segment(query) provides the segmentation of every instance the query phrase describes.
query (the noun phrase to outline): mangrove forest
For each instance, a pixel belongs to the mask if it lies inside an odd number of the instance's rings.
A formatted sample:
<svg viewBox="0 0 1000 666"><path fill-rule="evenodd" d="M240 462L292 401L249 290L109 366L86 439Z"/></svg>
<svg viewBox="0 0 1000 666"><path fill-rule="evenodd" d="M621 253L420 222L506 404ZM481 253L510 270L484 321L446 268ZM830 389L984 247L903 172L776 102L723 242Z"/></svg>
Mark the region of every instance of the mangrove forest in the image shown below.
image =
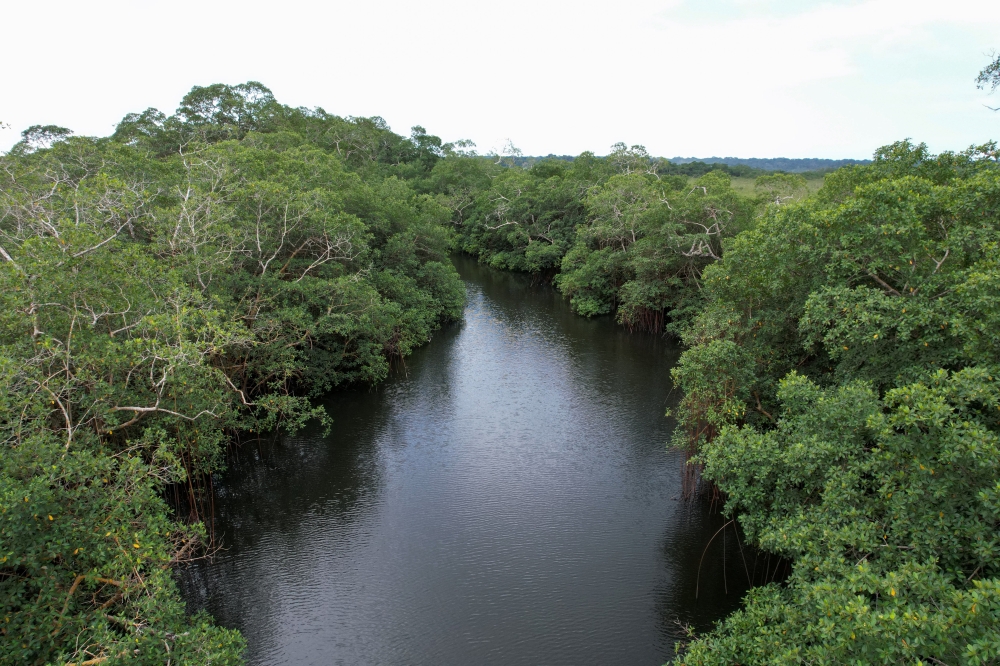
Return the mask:
<svg viewBox="0 0 1000 666"><path fill-rule="evenodd" d="M392 577L395 548L470 550L454 561L427 555L412 576L436 581L455 636L480 611L511 646L534 637L551 652L510 653L485 639L449 653L417 629L337 659L361 662L542 663L566 652L545 640L559 630L594 660L621 654L636 621L594 621L615 631L591 647L557 617L582 604L626 609L647 591L618 569L660 571L673 556L657 521L667 505L705 515L669 529L689 530L682 601L649 601L665 648L629 658L689 664L1000 664L1000 150L994 142L937 154L911 139L884 145L867 161L797 173L738 164L669 161L625 143L571 157L525 157L515 149L481 155L469 141L446 142L419 126L400 136L380 117L348 117L280 104L264 84L194 86L171 116L152 108L125 116L108 137L77 136L60 126L31 126L0 162L0 663L43 665L321 663L326 646L307 653L291 634L276 653L253 646L258 630L198 600L196 571L259 546L240 531L264 522L284 491L313 492L301 511L322 525L328 501L354 517L403 493L394 519L356 530L383 545L331 570L328 587L366 562L383 562L357 589ZM321 550L286 552L253 575L231 573L229 587L263 585L295 562L298 578L343 546L333 540ZM402 587L337 611L371 623L397 601L413 611L395 625L419 627L430 591L405 598ZM350 442L396 430L417 448L438 441L433 467L388 446L373 458ZM299 437L318 441L331 469L353 466L334 494L316 459L266 448ZM593 586L590 596L555 601L530 622L511 619L551 579L555 590ZM446 516L465 530L405 542L395 539L426 516ZM275 514L268 548L320 538L290 535ZM485 577L498 587L489 604L460 584ZM541 549L530 558L499 558L522 539ZM1000 58L980 74L980 86L1000 85ZM499 604L505 590L526 603L506 616ZM470 498L486 490L496 499L474 516ZM312 599L293 614L305 623L320 610ZM587 524L609 538L586 551ZM467 442L477 460L462 462L454 443ZM239 519L234 497L254 509ZM330 605L356 598L339 588ZM585 580L590 566L609 586ZM685 620L684 604L707 609ZM473 416L493 430L470 430Z"/></svg>

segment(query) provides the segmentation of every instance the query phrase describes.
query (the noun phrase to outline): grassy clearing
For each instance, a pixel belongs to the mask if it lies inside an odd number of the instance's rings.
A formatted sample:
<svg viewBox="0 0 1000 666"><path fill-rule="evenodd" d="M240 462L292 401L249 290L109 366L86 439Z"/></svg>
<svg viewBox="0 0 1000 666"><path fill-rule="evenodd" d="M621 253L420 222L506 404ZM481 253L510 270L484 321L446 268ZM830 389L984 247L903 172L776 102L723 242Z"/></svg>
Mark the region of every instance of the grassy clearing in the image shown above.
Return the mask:
<svg viewBox="0 0 1000 666"><path fill-rule="evenodd" d="M756 194L754 188L755 178L739 178L732 178L731 184L734 190L744 195L752 195ZM805 192L802 196L807 196L815 193L821 188L824 182L823 178L811 179L806 181L807 185Z"/></svg>

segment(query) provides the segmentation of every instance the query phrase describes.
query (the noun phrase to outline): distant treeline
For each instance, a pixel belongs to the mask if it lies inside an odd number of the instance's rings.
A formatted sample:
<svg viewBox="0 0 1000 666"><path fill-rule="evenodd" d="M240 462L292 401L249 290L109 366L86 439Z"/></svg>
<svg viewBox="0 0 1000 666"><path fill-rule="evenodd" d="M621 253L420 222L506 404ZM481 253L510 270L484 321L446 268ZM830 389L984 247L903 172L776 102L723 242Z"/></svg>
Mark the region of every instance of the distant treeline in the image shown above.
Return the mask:
<svg viewBox="0 0 1000 666"><path fill-rule="evenodd" d="M691 177L699 177L713 171L722 171L734 177L743 177L747 178L776 173L798 173L809 179L820 178L826 174L844 166L870 164L871 160L844 159L838 160L819 158L753 158L719 157L697 158L691 157L655 158L658 165L657 172L661 175L685 175ZM527 168L542 160L559 160L573 162L575 156L550 154L545 156L517 156L512 158L512 164Z"/></svg>
<svg viewBox="0 0 1000 666"><path fill-rule="evenodd" d="M670 162L677 164L701 163L712 164L723 164L729 166L746 166L757 170L768 171L778 171L792 173L803 173L813 171L821 171L828 172L845 166L870 164L872 160L842 159L838 160L818 158L754 158L714 157L707 158L681 157L668 158Z"/></svg>

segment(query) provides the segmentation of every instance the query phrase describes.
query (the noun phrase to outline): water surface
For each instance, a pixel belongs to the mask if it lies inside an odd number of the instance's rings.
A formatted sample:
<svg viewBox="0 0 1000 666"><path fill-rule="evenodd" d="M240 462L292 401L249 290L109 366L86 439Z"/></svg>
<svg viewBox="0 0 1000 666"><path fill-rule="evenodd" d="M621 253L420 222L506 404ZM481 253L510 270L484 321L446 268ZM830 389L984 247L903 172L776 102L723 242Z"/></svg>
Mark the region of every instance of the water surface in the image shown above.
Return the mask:
<svg viewBox="0 0 1000 666"><path fill-rule="evenodd" d="M326 404L335 422L330 436L309 432L258 447L245 445L216 480L216 532L225 548L214 559L182 571L181 583L190 606L207 608L221 624L244 631L250 664L505 664L659 664L670 658L685 623L703 630L737 606L747 581L732 531L707 550L695 591L701 552L723 520L702 502L685 502L680 496L680 455L665 448L673 424L663 413L676 398L668 376L679 350L661 336L628 334L610 321L577 318L553 289L455 258L469 295L464 321L440 331L390 380L376 389L331 393Z"/></svg>

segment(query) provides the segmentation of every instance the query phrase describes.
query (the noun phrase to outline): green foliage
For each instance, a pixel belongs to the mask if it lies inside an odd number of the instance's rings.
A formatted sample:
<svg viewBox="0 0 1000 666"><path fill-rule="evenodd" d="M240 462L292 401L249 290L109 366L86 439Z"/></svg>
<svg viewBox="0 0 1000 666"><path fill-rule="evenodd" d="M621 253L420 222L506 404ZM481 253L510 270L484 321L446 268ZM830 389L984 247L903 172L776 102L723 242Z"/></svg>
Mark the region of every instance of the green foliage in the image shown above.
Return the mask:
<svg viewBox="0 0 1000 666"><path fill-rule="evenodd" d="M250 84L194 88L171 118L153 110L127 116L110 139L74 138L63 128L34 127L0 163L0 555L0 663L166 663L237 663L244 642L238 633L213 626L207 616L187 616L171 576L171 566L196 554L206 536L198 514L201 480L220 468L226 444L237 431L296 430L311 418L327 418L308 398L340 385L384 380L390 363L426 341L441 323L461 315L465 291L446 255L452 245L449 210L399 177L427 178L445 148L419 127L409 140L396 136L378 119L349 120L279 105L264 86ZM180 521L162 497L168 484L183 484L194 521Z"/></svg>
<svg viewBox="0 0 1000 666"><path fill-rule="evenodd" d="M990 663L1000 657L1000 574L997 491L999 384L991 373L978 367L955 372L939 371L929 381L890 391L882 402L871 389L858 382L825 390L794 372L781 382L782 419L774 430L728 427L702 450L706 473L727 493L727 511L738 512L749 539L796 562L793 574L783 587L772 585L749 596L746 609L726 621L720 630L685 654L685 663L872 663L914 663L939 659L945 663Z"/></svg>
<svg viewBox="0 0 1000 666"><path fill-rule="evenodd" d="M806 189L807 185L805 176L797 174L772 174L756 177L754 184L754 189L769 201L779 204Z"/></svg>
<svg viewBox="0 0 1000 666"><path fill-rule="evenodd" d="M748 225L763 198L742 196L733 190L725 171L711 171L693 183L684 175L666 175L664 162L651 158L642 146L615 145L607 158L585 153L572 160L542 159L525 168L471 154L449 155L437 163L424 183L451 212L464 251L497 268L550 275L578 313L587 316L613 314L629 328L660 330L671 317L674 331L700 307L698 287L702 268L722 255L722 240Z"/></svg>
<svg viewBox="0 0 1000 666"><path fill-rule="evenodd" d="M455 184L447 183L446 196L453 196L464 191L464 205L451 205L456 212L455 221L461 233L460 248L494 267L516 271L539 272L555 270L573 241L576 228L585 218L582 194L588 183L574 167L558 160L543 160L527 170L516 167L504 168L483 157L467 156L444 160L436 165L431 178L442 181L446 177L453 179ZM590 165L583 161L580 166L586 170Z"/></svg>
<svg viewBox="0 0 1000 666"><path fill-rule="evenodd" d="M743 609L689 645L680 663L997 663L1000 659L1000 341L1000 172L995 144L933 156L925 146L901 142L877 150L874 162L833 171L813 198L803 176L700 163L674 164L650 157L642 146L615 145L607 158L585 153L572 160L478 156L466 141L447 145L418 125L407 138L393 133L381 118L341 118L323 110L285 107L260 83L194 87L171 117L155 109L125 116L110 139L81 138L58 126L33 126L0 162L0 631L0 663L238 663L244 640L203 615L187 616L171 576L171 567L196 553L207 537L198 512L200 482L220 467L233 433L297 428L325 414L310 399L342 384L373 383L463 309L464 290L446 255L455 246L496 267L550 276L581 316L613 315L627 327L680 333L688 348L672 374L683 392L675 441L718 487L751 542L792 562L789 580L751 590ZM162 498L168 486L184 487L192 519L180 520ZM757 176L752 194L734 191L730 176ZM995 83L991 64L978 84Z"/></svg>
<svg viewBox="0 0 1000 666"><path fill-rule="evenodd" d="M695 346L682 356L678 364L672 372L675 382L684 386L685 390L679 409L685 415L684 424L690 429L679 438L695 451L699 443L712 440L720 427L742 421L746 417L754 373L753 358L747 354L745 349L730 340L712 340L707 343Z"/></svg>
<svg viewBox="0 0 1000 666"><path fill-rule="evenodd" d="M695 461L726 496L726 513L736 516L750 541L793 562L789 580L751 591L743 609L691 644L679 663L996 663L1000 658L1000 418L1000 351L997 346L1000 222L1000 175L993 145L933 157L924 147L902 142L879 150L872 165L848 167L830 175L816 199L768 208L761 220L728 243L724 258L704 270L705 307L684 333L689 348L673 375L684 390L677 443L697 452Z"/></svg>
<svg viewBox="0 0 1000 666"><path fill-rule="evenodd" d="M702 270L722 255L722 241L750 223L757 203L732 191L728 175L718 172L709 173L691 184L681 179L658 179L655 175L634 171L611 177L588 191L585 201L589 215L587 223L578 226L576 242L564 259L556 284L569 297L575 310L584 315L616 313L619 321L631 328L658 330L663 327L665 313L672 317L674 330L701 304L698 291Z"/></svg>

